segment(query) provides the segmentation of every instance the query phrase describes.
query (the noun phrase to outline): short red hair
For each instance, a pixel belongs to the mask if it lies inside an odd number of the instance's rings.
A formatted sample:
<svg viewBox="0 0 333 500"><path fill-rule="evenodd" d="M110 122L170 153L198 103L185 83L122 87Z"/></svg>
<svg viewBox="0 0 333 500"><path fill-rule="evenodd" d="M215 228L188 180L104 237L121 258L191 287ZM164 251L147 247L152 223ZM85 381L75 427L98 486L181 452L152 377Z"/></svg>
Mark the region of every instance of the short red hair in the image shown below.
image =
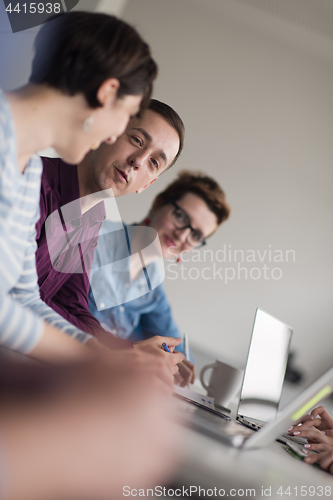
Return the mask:
<svg viewBox="0 0 333 500"><path fill-rule="evenodd" d="M204 200L208 207L216 216L218 225L227 220L230 214L230 206L226 201L226 197L224 192L217 182L212 178L199 171L190 171L184 170L179 173L177 179L167 186L165 190L158 194L156 201L156 206L162 206L166 204L171 200L177 201L184 197L187 193L192 193Z"/></svg>

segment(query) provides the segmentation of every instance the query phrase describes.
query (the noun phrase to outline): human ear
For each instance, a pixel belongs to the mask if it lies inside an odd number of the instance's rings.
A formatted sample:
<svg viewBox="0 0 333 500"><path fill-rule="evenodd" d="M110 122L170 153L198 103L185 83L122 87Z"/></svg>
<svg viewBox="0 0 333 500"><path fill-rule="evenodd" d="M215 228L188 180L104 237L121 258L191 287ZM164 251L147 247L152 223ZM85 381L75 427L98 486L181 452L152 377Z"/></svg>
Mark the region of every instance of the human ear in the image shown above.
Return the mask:
<svg viewBox="0 0 333 500"><path fill-rule="evenodd" d="M156 178L152 180L152 181L141 188L140 188L137 190L136 191L137 194L140 194L142 192L154 182L159 178Z"/></svg>
<svg viewBox="0 0 333 500"><path fill-rule="evenodd" d="M109 78L102 83L99 88L98 88L96 97L102 106L105 106L106 104L114 102L117 98L117 93L120 86L120 83L118 79L114 78Z"/></svg>

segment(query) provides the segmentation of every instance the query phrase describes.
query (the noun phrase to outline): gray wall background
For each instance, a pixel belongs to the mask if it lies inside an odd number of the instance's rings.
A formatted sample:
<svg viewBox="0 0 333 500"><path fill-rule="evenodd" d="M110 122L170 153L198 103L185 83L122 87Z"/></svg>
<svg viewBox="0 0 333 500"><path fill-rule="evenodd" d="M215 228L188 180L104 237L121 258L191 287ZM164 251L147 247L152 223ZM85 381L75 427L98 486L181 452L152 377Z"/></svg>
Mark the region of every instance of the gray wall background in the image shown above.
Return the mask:
<svg viewBox="0 0 333 500"><path fill-rule="evenodd" d="M258 305L294 327L292 348L297 354L296 361L312 379L332 364L333 344L333 270L332 259L333 113L333 9L326 0L308 2L276 0L139 0L119 1L103 0L96 8L110 12L114 11L136 26L150 44L160 69L153 96L173 105L186 124L186 145L179 162L144 193L118 199L118 205L124 221L130 222L144 217L153 198L182 169L202 169L221 183L232 207L232 216L208 242L213 256L206 254L206 262L168 263L165 284L175 317L182 331L187 332L193 345L242 366L245 362L255 309ZM9 89L25 83L29 73L35 29L12 35L4 13L0 9L0 86ZM242 268L262 270L260 279L245 279L245 270L237 280L237 261L220 262L223 249L261 252L254 262L239 262ZM273 262L278 251L294 250L295 261L289 256L289 262ZM225 267L236 269L236 278L225 283ZM271 279L272 268L281 268L282 279ZM213 279L213 266L221 272ZM205 273L206 280L201 276L202 268L208 268ZM252 271L252 277L258 277L259 271ZM89 9L89 1L80 6ZM266 280L262 267L266 268Z"/></svg>
<svg viewBox="0 0 333 500"><path fill-rule="evenodd" d="M160 71L154 95L177 108L185 123L187 135L185 149L177 165L144 193L119 200L118 204L125 220L133 220L133 212L144 215L152 197L183 168L201 169L216 178L224 188L232 208L231 217L208 243L217 258L223 257L217 251L225 248L248 250L295 250L295 262L269 262L268 251L264 262L240 263L244 268L280 267L282 279L244 279L244 274L228 283L220 279L189 279L199 274L193 268L213 267L213 262L185 262L184 279L172 280L176 263L167 274L166 287L176 319L182 331L186 331L195 345L242 366L245 362L255 308L259 306L294 327L292 348L297 354L296 361L312 378L333 363L333 273L332 256L333 116L333 41L322 22L314 25L313 11L303 12L302 4L293 2L294 12L273 10L278 2L266 2L272 6L271 11L261 9L263 2L177 0L128 0L123 13L123 18L134 24L152 46ZM219 262L215 260L216 268L237 268L237 262Z"/></svg>

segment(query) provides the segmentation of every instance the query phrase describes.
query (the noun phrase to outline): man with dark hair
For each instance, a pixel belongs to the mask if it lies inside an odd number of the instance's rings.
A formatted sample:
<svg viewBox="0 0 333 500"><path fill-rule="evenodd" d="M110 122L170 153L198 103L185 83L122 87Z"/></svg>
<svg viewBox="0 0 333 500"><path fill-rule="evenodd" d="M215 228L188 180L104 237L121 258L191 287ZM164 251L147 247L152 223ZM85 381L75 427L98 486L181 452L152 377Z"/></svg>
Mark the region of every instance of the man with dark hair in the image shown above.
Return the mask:
<svg viewBox="0 0 333 500"><path fill-rule="evenodd" d="M152 99L147 110L131 120L125 132L115 144L104 143L96 150L90 151L77 167L68 165L59 158L43 158L44 167L40 203L40 219L36 225L38 249L36 253L36 259L41 298L57 312L80 330L96 335L100 339L105 337L111 348L123 348L132 344L106 333L88 310L89 279L88 272L92 261L100 227L106 215L104 204L101 199L109 196L112 188L112 196L121 196L134 192L140 193L156 180L160 174L172 165L181 152L184 140L184 125L175 111L164 103Z"/></svg>

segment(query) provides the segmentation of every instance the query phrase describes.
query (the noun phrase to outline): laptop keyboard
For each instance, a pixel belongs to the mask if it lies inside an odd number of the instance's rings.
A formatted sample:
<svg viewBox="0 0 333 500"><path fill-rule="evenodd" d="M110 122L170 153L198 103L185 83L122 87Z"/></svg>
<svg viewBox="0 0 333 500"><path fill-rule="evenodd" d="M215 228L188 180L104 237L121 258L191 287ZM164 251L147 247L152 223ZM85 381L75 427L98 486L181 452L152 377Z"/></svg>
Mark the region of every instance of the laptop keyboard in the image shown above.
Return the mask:
<svg viewBox="0 0 333 500"><path fill-rule="evenodd" d="M285 444L286 444L287 441L299 444L299 445L303 445L307 443L307 439L305 438L295 436L291 436L288 434L283 434L277 439ZM255 422L242 418L243 419L239 419L239 424L240 423L256 431L262 428L265 424L260 424L262 423Z"/></svg>
<svg viewBox="0 0 333 500"><path fill-rule="evenodd" d="M298 444L303 445L307 443L307 440L308 439L295 436L291 436L288 434L285 434L281 435L281 438L287 441L290 441Z"/></svg>

